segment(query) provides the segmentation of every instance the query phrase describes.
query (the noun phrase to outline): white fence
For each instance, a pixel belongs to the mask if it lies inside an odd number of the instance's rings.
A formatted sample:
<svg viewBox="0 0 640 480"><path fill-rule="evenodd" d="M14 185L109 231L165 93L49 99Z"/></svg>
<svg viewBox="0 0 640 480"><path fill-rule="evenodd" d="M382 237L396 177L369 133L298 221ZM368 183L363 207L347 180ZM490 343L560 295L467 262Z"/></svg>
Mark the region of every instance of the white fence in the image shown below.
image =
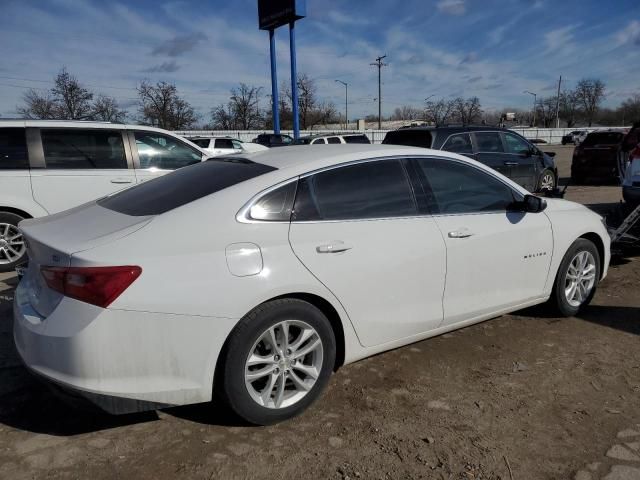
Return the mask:
<svg viewBox="0 0 640 480"><path fill-rule="evenodd" d="M536 139L542 140L548 144L560 144L562 137L572 131L576 130L576 128L513 128L512 130L531 140ZM258 135L266 132L263 130L192 130L188 131L177 131L176 133L187 137L200 136L210 137L221 136L228 136L249 142ZM372 143L381 143L384 137L389 130L369 130L364 131L352 130L335 130L334 133L362 133L366 134ZM319 134L326 134L331 132L320 130L315 130L313 131L300 131L301 136ZM281 133L293 136L292 130L282 130ZM588 128L589 132L590 131L602 128Z"/></svg>

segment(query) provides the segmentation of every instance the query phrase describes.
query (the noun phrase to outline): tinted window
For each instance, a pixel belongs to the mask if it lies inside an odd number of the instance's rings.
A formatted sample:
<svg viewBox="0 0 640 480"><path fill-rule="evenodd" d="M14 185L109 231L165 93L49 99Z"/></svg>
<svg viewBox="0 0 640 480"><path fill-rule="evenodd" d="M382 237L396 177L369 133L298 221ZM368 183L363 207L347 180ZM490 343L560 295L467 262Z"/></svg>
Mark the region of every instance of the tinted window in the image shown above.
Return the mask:
<svg viewBox="0 0 640 480"><path fill-rule="evenodd" d="M71 129L67 130L56 129L54 130L41 130L41 135L46 167L54 169L128 169L121 131L100 129L92 130Z"/></svg>
<svg viewBox="0 0 640 480"><path fill-rule="evenodd" d="M291 215L296 189L297 183L295 181L274 190L266 194L253 203L248 213L249 218L257 220L276 221L289 221Z"/></svg>
<svg viewBox="0 0 640 480"><path fill-rule="evenodd" d="M308 137L302 137L295 141L294 144L299 145L304 145L311 144L312 142L312 139ZM314 142L312 143L317 143L318 142Z"/></svg>
<svg viewBox="0 0 640 480"><path fill-rule="evenodd" d="M503 146L501 141L500 134L496 132L475 132L475 136L478 149L478 152L504 152Z"/></svg>
<svg viewBox="0 0 640 480"><path fill-rule="evenodd" d="M304 220L328 220L377 218L416 215L416 208L408 181L400 161L396 160L386 160L356 164L325 171L300 180L294 208L294 219L299 221Z"/></svg>
<svg viewBox="0 0 640 480"><path fill-rule="evenodd" d="M326 144L326 139L322 138L312 141L314 142L311 143L315 145L322 144L320 145Z"/></svg>
<svg viewBox="0 0 640 480"><path fill-rule="evenodd" d="M25 128L2 128L0 131L0 169L29 169L25 132Z"/></svg>
<svg viewBox="0 0 640 480"><path fill-rule="evenodd" d="M231 139L216 139L215 142L215 148L220 149L233 149L234 147L233 143Z"/></svg>
<svg viewBox="0 0 640 480"><path fill-rule="evenodd" d="M369 138L365 135L348 135L350 136L345 136L343 137L346 143L351 144L370 144Z"/></svg>
<svg viewBox="0 0 640 480"><path fill-rule="evenodd" d="M583 142L581 146L589 147L587 146L610 145L616 145L622 142L624 134L620 132L596 132L588 135Z"/></svg>
<svg viewBox="0 0 640 480"><path fill-rule="evenodd" d="M197 145L202 148L209 148L210 140L211 139L191 139L191 142Z"/></svg>
<svg viewBox="0 0 640 480"><path fill-rule="evenodd" d="M339 138L337 137L330 137L326 139L329 144L341 144L341 142Z"/></svg>
<svg viewBox="0 0 640 480"><path fill-rule="evenodd" d="M430 206L434 212L445 214L454 214L499 211L505 210L514 200L512 190L500 181L474 167L457 162L434 159L417 159L418 168L422 173L431 191L434 205Z"/></svg>
<svg viewBox="0 0 640 480"><path fill-rule="evenodd" d="M473 153L473 149L470 136L470 135L465 133L463 134L459 134L453 135L449 137L441 149L448 151L461 154L465 153L469 154Z"/></svg>
<svg viewBox="0 0 640 480"><path fill-rule="evenodd" d="M147 169L152 168L168 170L174 170L201 161L201 153L184 143L173 137L150 131L136 131L135 136L141 169Z"/></svg>
<svg viewBox="0 0 640 480"><path fill-rule="evenodd" d="M242 159L211 159L146 182L113 195L99 200L98 204L104 207L127 215L138 216L155 215L163 213L244 181L274 170L276 168Z"/></svg>
<svg viewBox="0 0 640 480"><path fill-rule="evenodd" d="M530 146L526 141L519 137L513 134L505 133L506 148L508 153L517 154L526 154L532 150Z"/></svg>
<svg viewBox="0 0 640 480"><path fill-rule="evenodd" d="M430 131L421 129L407 129L403 130L400 130L389 132L386 135L382 143L387 144L422 147L430 149L432 142L432 136Z"/></svg>
<svg viewBox="0 0 640 480"><path fill-rule="evenodd" d="M232 144L234 149L242 150L242 142L234 139L232 139Z"/></svg>

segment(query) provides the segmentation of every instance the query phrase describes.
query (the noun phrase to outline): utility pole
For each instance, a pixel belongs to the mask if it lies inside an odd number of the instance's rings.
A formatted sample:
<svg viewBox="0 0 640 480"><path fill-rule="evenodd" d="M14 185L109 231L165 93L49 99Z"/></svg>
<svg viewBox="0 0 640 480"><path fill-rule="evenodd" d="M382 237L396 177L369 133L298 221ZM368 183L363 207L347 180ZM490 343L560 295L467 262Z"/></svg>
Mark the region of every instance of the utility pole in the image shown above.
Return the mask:
<svg viewBox="0 0 640 480"><path fill-rule="evenodd" d="M349 120L348 119L348 83L345 82L340 80L335 80L335 82L342 83L345 87L345 130L348 130L348 124Z"/></svg>
<svg viewBox="0 0 640 480"><path fill-rule="evenodd" d="M533 104L533 125L531 126L535 127L536 125L536 117L537 97L536 93L534 93L527 91L523 91L523 93L529 94L533 96L534 97Z"/></svg>
<svg viewBox="0 0 640 480"><path fill-rule="evenodd" d="M382 120L381 113L382 96L381 95L381 70L383 66L387 66L388 65L382 62L382 60L387 57L384 55L376 58L375 63L369 64L372 66L377 66L378 70L378 125L378 129L381 130L382 128L381 124Z"/></svg>
<svg viewBox="0 0 640 480"><path fill-rule="evenodd" d="M559 128L559 110L560 94L562 77L560 74L558 85L557 93L556 112L556 128Z"/></svg>

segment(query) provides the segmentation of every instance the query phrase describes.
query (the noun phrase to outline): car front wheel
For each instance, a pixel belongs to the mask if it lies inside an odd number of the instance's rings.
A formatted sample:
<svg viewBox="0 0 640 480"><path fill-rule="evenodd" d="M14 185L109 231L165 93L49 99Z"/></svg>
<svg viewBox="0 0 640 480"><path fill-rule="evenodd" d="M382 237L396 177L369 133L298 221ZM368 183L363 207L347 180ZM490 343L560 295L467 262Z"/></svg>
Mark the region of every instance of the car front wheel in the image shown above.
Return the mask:
<svg viewBox="0 0 640 480"><path fill-rule="evenodd" d="M0 272L8 272L14 270L16 266L22 263L26 260L26 247L22 235L17 226L20 221L24 219L22 216L9 212L0 212Z"/></svg>
<svg viewBox="0 0 640 480"><path fill-rule="evenodd" d="M265 425L276 423L298 415L318 398L326 386L334 366L336 351L334 334L328 319L319 309L305 301L294 299L282 299L269 302L258 307L244 317L233 331L222 354L222 363L217 375L223 377L216 379L216 394L242 419L252 424Z"/></svg>
<svg viewBox="0 0 640 480"><path fill-rule="evenodd" d="M553 171L549 169L545 169L542 173L540 177L538 187L538 191L553 190L556 186L556 177Z"/></svg>
<svg viewBox="0 0 640 480"><path fill-rule="evenodd" d="M565 255L558 270L552 296L552 300L560 314L567 317L575 315L593 299L600 276L600 257L596 246L589 240L581 238L573 243Z"/></svg>

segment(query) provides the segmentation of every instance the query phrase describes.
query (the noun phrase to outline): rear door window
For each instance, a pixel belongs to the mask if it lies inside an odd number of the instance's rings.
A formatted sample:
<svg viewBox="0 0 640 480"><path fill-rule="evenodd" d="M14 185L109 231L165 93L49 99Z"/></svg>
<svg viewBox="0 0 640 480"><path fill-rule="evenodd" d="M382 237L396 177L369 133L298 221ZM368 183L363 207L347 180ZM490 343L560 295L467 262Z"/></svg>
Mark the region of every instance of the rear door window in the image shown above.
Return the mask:
<svg viewBox="0 0 640 480"><path fill-rule="evenodd" d="M623 133L617 132L596 132L588 135L583 142L582 146L586 147L605 146L609 146L616 145L622 142L623 137Z"/></svg>
<svg viewBox="0 0 640 480"><path fill-rule="evenodd" d="M294 209L294 220L301 221L340 220L398 217L415 215L417 211L411 188L403 167L399 160L383 160L356 164L337 168L300 179Z"/></svg>
<svg viewBox="0 0 640 480"><path fill-rule="evenodd" d="M487 153L500 152L504 152L504 150L500 135L498 132L475 132L474 135L475 135L478 152Z"/></svg>
<svg viewBox="0 0 640 480"><path fill-rule="evenodd" d="M211 139L194 139L190 140L195 144L202 148L209 148L210 140Z"/></svg>
<svg viewBox="0 0 640 480"><path fill-rule="evenodd" d="M50 169L128 169L122 134L119 130L96 129L92 130L74 129L41 129L41 135L46 167Z"/></svg>
<svg viewBox="0 0 640 480"><path fill-rule="evenodd" d="M138 151L139 161L141 169L150 169L173 170L199 162L202 158L201 153L195 149L175 138L170 136L151 131L135 131L135 138Z"/></svg>
<svg viewBox="0 0 640 480"><path fill-rule="evenodd" d="M211 159L154 179L99 200L98 204L111 210L128 215L137 216L158 215L234 185L277 169L266 165L253 162L243 159L230 158L226 159Z"/></svg>
<svg viewBox="0 0 640 480"><path fill-rule="evenodd" d="M340 144L342 143L338 137L329 137L327 140L328 143L331 144Z"/></svg>
<svg viewBox="0 0 640 480"><path fill-rule="evenodd" d="M513 134L506 133L504 134L507 152L513 154L524 155L532 151L531 147L526 141L519 137Z"/></svg>
<svg viewBox="0 0 640 480"><path fill-rule="evenodd" d="M320 138L311 142L311 144L317 145L320 144L326 144L326 140L324 138Z"/></svg>
<svg viewBox="0 0 640 480"><path fill-rule="evenodd" d="M470 136L468 133L464 133L460 134L456 134L449 137L441 149L448 151L461 154L473 154L473 149Z"/></svg>
<svg viewBox="0 0 640 480"><path fill-rule="evenodd" d="M215 142L215 148L218 149L232 149L234 148L233 143L231 139L216 139Z"/></svg>
<svg viewBox="0 0 640 480"><path fill-rule="evenodd" d="M25 128L0 128L0 170L9 169L28 169L29 167Z"/></svg>

